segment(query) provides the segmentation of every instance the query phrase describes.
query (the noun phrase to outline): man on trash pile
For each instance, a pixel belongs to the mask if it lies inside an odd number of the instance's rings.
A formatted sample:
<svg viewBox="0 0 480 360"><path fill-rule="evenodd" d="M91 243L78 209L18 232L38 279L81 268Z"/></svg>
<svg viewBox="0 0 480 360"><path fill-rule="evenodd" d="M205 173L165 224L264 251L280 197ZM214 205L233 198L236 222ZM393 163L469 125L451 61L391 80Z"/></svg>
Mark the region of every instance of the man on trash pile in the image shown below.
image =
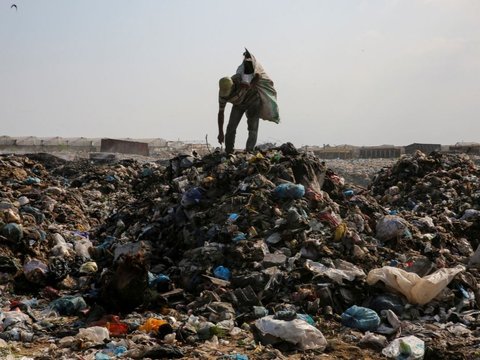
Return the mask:
<svg viewBox="0 0 480 360"><path fill-rule="evenodd" d="M248 128L248 137L246 145L246 151L253 151L257 141L259 121L260 118L278 123L280 119L279 114L276 96L276 92L273 81L267 75L262 67L250 53L245 48L244 59L234 76L221 78L219 82L219 101L218 124L219 131L218 140L221 145L225 140L225 149L227 154L233 153L237 127L244 113L246 113ZM223 130L224 118L224 112L227 102L231 103L232 107L225 135Z"/></svg>

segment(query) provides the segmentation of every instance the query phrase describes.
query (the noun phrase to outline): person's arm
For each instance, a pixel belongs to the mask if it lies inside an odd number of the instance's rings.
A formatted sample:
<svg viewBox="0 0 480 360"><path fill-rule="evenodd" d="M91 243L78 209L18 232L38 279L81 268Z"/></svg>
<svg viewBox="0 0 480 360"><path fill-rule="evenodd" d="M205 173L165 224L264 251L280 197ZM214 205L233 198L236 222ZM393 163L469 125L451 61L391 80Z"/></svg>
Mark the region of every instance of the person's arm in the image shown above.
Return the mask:
<svg viewBox="0 0 480 360"><path fill-rule="evenodd" d="M220 98L219 101L218 121L218 136L217 138L219 143L222 144L224 141L224 133L223 129L224 121L224 112L226 104L226 103L227 102Z"/></svg>

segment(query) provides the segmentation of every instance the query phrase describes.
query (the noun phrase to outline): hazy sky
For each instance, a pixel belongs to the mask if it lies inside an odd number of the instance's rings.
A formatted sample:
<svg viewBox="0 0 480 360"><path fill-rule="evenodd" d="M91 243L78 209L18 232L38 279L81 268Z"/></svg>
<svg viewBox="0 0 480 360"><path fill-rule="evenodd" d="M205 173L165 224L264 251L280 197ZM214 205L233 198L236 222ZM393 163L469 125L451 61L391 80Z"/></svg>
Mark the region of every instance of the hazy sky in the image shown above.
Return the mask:
<svg viewBox="0 0 480 360"><path fill-rule="evenodd" d="M0 1L0 135L31 136L164 138L171 140L201 140L208 134L211 143L217 137L218 78L233 74L241 61L244 45L254 54L275 82L282 121L278 125L264 121L260 122L259 142L292 142L296 145L332 144L377 145L384 144L405 145L415 142L454 143L458 141L480 141L480 0L258 0L254 1L204 0L104 0L100 1L32 0ZM247 127L245 117L238 127L236 147L245 146ZM14 2L18 5L18 11L9 7ZM226 121L231 112L227 106Z"/></svg>

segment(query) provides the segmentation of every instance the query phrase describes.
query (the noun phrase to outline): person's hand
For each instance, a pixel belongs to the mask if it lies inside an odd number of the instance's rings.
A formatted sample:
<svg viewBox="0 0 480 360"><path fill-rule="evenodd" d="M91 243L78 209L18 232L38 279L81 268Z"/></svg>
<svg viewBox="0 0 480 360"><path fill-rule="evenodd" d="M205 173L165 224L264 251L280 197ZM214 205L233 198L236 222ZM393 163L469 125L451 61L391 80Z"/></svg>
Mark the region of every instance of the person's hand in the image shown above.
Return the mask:
<svg viewBox="0 0 480 360"><path fill-rule="evenodd" d="M217 138L219 143L222 144L223 144L224 140L224 134L222 130L220 133L219 131L219 134Z"/></svg>

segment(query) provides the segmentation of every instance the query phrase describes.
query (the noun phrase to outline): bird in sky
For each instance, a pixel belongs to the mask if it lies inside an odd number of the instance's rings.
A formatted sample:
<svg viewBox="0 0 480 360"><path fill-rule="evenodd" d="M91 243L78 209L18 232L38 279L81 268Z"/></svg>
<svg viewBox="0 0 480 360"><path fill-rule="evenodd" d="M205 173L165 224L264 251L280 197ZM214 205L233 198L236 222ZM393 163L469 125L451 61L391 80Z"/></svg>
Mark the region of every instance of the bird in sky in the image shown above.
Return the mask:
<svg viewBox="0 0 480 360"><path fill-rule="evenodd" d="M15 8L16 11L18 11L17 5L16 4L12 4L11 7L11 8Z"/></svg>

